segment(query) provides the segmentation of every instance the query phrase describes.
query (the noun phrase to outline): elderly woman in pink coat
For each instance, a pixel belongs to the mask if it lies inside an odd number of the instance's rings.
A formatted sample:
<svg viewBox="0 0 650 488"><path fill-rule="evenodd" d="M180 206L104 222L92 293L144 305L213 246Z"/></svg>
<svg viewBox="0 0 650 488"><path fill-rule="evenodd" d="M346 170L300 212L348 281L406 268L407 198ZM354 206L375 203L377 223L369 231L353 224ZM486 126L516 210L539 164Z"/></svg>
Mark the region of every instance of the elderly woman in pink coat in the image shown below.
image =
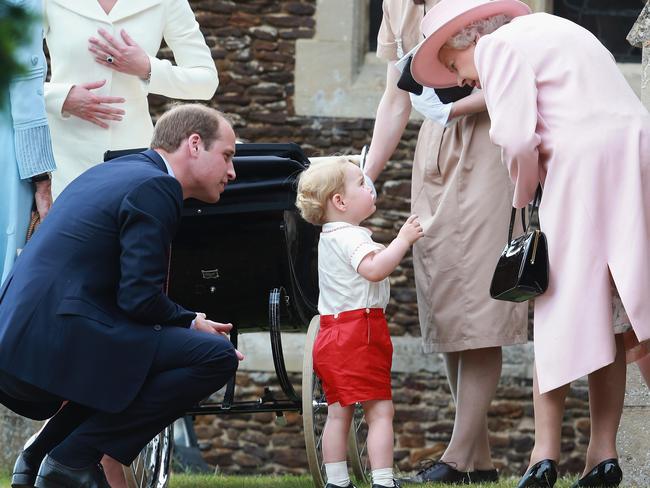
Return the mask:
<svg viewBox="0 0 650 488"><path fill-rule="evenodd" d="M615 441L624 399L626 360L643 356L650 336L650 239L650 116L619 71L612 56L590 32L567 20L544 13L531 14L528 6L516 0L443 0L426 15L421 26L426 37L412 62L412 75L422 84L435 87L469 84L483 89L491 122L490 139L502 148L502 157L515 184L514 207L525 207L532 199L540 182L544 190L540 211L541 228L547 235L551 278L547 292L535 301L534 345L536 362L534 379L535 443L528 469L518 487L552 487L556 479L565 398L571 381L588 374L591 421L591 433L584 472L574 486L618 486L622 478Z"/></svg>

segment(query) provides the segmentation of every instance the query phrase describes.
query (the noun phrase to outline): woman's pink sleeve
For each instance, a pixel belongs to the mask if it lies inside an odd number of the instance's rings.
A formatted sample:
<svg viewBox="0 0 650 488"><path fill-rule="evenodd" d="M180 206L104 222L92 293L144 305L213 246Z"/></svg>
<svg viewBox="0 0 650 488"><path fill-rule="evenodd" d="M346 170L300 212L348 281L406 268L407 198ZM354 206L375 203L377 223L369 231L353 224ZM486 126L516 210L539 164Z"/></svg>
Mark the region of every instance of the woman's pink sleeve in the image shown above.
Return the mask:
<svg viewBox="0 0 650 488"><path fill-rule="evenodd" d="M535 73L520 53L516 52L508 42L495 36L488 36L479 41L475 53L475 60L491 121L490 137L493 143L502 148L502 158L515 185L513 206L519 208L526 206L533 198L539 182L539 156L538 149L541 139L537 131L537 89Z"/></svg>

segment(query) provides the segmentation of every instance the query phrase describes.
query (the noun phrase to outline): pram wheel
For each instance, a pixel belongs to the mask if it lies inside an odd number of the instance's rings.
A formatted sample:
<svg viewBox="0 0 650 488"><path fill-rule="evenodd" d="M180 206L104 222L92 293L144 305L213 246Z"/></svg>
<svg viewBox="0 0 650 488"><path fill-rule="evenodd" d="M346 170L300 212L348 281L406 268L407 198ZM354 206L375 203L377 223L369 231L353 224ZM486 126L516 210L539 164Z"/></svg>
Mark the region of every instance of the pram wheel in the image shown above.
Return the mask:
<svg viewBox="0 0 650 488"><path fill-rule="evenodd" d="M160 433L149 442L130 466L124 466L124 472L128 488L167 488L171 472L171 462L173 446L173 425L169 425Z"/></svg>
<svg viewBox="0 0 650 488"><path fill-rule="evenodd" d="M322 439L323 431L327 417L327 402L319 379L315 374L313 368L313 347L320 325L319 316L315 316L311 321L307 333L304 352L302 386L303 424L307 458L310 472L313 479L315 488L323 488L325 484L325 472L322 454ZM356 404L353 419L348 438L348 459L353 474L359 483L365 483L369 481L369 465L366 440L367 430L363 410L360 404Z"/></svg>

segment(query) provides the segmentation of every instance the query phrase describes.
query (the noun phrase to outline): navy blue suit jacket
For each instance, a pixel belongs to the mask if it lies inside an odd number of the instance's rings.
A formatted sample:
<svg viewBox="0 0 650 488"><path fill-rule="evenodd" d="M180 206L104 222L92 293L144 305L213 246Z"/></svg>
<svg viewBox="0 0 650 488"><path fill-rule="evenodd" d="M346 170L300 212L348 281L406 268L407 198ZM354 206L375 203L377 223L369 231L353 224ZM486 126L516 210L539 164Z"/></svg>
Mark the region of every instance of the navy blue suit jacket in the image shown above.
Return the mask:
<svg viewBox="0 0 650 488"><path fill-rule="evenodd" d="M168 268L170 245L180 219L183 199L180 183L167 173L163 160L155 151L150 151L124 157L93 167L71 183L56 201L47 217L17 260L0 293L0 369L22 380L63 398L104 411L116 412L125 408L138 393L150 368L158 343L161 326L189 327L196 315L168 299L163 290Z"/></svg>

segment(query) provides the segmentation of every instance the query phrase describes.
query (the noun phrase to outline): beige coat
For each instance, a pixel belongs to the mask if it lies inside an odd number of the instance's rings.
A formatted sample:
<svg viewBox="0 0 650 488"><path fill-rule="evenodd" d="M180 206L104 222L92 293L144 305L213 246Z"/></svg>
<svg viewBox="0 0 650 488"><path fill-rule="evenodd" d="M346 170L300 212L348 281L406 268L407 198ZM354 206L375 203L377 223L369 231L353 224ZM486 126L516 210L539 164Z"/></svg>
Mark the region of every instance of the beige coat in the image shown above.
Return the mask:
<svg viewBox="0 0 650 488"><path fill-rule="evenodd" d="M493 300L489 295L489 285L498 258L506 242L513 190L506 170L501 162L499 149L490 142L488 134L490 122L486 113L461 117L446 129L430 120L424 121L419 134L412 174L412 211L419 216L426 234L414 246L413 255L419 314L425 352L446 352L523 343L527 340L527 304L516 304ZM399 58L400 51L407 52L423 39L419 26L425 12L437 2L428 0L425 6L414 4L412 0L384 0L384 17L378 38L377 55L391 62Z"/></svg>
<svg viewBox="0 0 650 488"><path fill-rule="evenodd" d="M148 147L153 129L146 95L152 93L180 99L210 99L218 87L218 77L214 62L187 0L118 0L109 15L105 13L97 0L44 0L44 24L46 40L51 59L51 79L45 88L46 105L58 169L54 174L53 189L56 196L73 179L85 170L103 160L103 153L107 150ZM118 38L122 28L148 53L151 63L151 79L147 84L134 76L120 73L97 63L88 48L88 40L91 36L98 37L98 28L103 28ZM122 121L110 121L108 130L61 111L72 85L106 79L106 85L95 91L100 95L125 97L126 103L119 105L127 112ZM176 67L169 60L155 58L163 39L173 52Z"/></svg>

